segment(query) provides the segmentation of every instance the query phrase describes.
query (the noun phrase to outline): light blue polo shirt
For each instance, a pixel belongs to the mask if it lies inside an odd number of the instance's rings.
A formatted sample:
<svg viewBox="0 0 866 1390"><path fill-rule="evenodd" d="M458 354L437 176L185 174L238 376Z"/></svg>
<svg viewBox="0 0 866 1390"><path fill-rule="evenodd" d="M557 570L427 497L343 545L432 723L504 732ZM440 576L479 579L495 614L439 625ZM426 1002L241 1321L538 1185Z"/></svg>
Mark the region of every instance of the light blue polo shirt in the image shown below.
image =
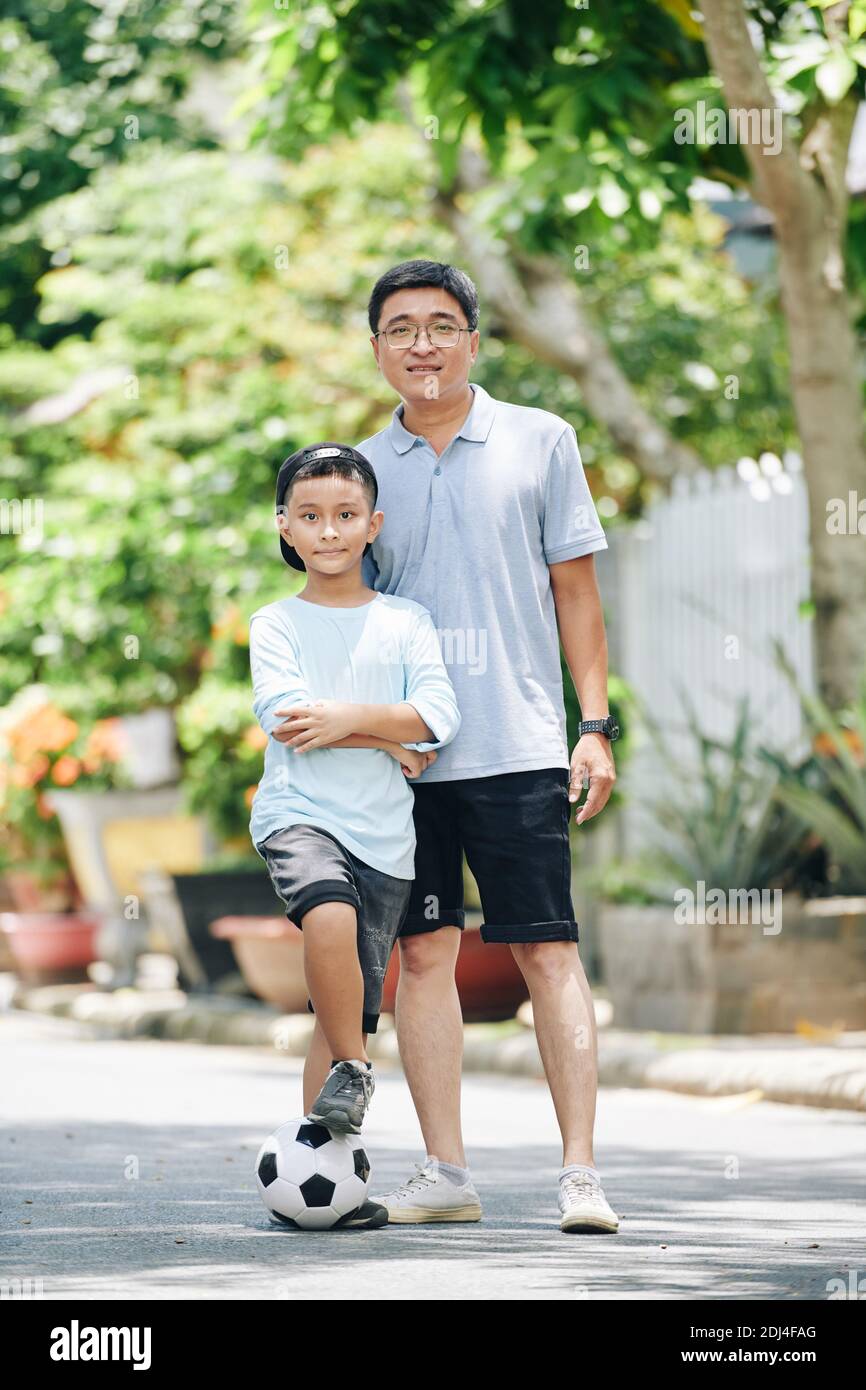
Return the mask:
<svg viewBox="0 0 866 1390"><path fill-rule="evenodd" d="M425 438L410 433L402 424L402 402L385 429L356 445L375 470L384 524L364 562L364 581L381 592L412 598L431 613L462 718L460 730L417 781L453 780L550 767L569 767L558 634L548 566L607 548L607 543L587 484L573 426L553 413L496 400L474 383L474 402L463 425L439 458Z"/></svg>

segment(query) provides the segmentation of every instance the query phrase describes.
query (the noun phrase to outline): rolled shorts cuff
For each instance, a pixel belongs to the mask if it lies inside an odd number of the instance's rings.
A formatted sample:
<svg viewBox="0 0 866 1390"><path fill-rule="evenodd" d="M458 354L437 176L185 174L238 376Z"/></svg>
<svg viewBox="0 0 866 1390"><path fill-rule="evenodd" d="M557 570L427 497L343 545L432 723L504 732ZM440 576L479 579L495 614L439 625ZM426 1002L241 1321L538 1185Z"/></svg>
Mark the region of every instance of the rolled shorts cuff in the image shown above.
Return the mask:
<svg viewBox="0 0 866 1390"><path fill-rule="evenodd" d="M553 941L579 941L578 924L575 920L564 920L516 925L499 925L484 923L480 929L481 940L486 943L529 943Z"/></svg>
<svg viewBox="0 0 866 1390"><path fill-rule="evenodd" d="M301 930L301 921L304 915L315 907L330 902L344 902L350 904L358 911L361 905L359 895L356 889L344 880L323 880L305 886L294 895L288 908L286 914Z"/></svg>
<svg viewBox="0 0 866 1390"><path fill-rule="evenodd" d="M368 1013L365 1011L362 1015L362 1031L368 1034L376 1034L377 1028L380 1015L377 1013ZM312 1001L307 999L307 1011L313 1015L315 1012Z"/></svg>
<svg viewBox="0 0 866 1390"><path fill-rule="evenodd" d="M433 932L444 926L456 926L463 931L465 924L465 911L457 909L442 911L436 919L428 919L421 913L407 914L399 933L400 937L422 934Z"/></svg>

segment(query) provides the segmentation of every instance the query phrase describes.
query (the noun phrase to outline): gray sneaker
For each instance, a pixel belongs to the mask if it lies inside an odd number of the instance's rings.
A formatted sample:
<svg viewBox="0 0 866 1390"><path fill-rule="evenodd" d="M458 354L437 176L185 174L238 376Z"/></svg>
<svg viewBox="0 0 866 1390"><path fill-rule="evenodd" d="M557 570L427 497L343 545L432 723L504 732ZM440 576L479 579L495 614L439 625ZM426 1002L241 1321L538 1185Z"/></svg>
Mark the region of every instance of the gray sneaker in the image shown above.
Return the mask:
<svg viewBox="0 0 866 1390"><path fill-rule="evenodd" d="M333 1131L343 1133L359 1133L375 1087L372 1071L362 1061L340 1060L332 1067L318 1096L307 1117Z"/></svg>

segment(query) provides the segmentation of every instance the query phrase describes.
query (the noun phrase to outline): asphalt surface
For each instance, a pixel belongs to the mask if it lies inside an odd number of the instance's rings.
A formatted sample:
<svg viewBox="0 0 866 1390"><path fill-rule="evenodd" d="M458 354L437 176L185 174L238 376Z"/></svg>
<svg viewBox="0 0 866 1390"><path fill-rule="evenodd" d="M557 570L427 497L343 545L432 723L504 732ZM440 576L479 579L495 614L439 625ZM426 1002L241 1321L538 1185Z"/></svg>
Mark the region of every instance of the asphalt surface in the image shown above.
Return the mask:
<svg viewBox="0 0 866 1390"><path fill-rule="evenodd" d="M5 1060L0 1096L0 1160L2 1164L0 1279L40 1279L44 1299L187 1300L317 1300L326 1298L584 1300L821 1300L853 1269L865 1276L863 1183L866 1131L862 1114L762 1102L754 1093L709 1099L648 1090L601 1089L596 1130L596 1164L621 1223L619 1235L563 1235L557 1226L556 1175L561 1161L552 1103L542 1081L478 1075L464 1077L464 1119L469 1160L484 1208L482 1223L313 1234L273 1229L258 1196L251 1168L262 1139L282 1121L300 1113L300 1061L264 1049L149 1040L106 1040L79 1023L13 1011L0 1014L0 1042ZM409 1175L424 1152L402 1073L377 1066L377 1090L364 1133L374 1172L371 1194Z"/></svg>

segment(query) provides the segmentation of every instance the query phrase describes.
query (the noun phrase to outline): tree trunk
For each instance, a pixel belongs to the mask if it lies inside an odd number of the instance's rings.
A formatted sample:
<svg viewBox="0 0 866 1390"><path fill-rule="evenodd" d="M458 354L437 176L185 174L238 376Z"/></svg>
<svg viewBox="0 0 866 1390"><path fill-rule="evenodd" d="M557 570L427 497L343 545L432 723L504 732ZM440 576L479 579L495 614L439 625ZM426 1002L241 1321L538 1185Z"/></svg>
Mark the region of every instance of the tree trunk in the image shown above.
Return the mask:
<svg viewBox="0 0 866 1390"><path fill-rule="evenodd" d="M810 533L818 683L822 695L834 709L855 699L866 660L866 541L854 526L853 533L837 534L828 525L828 506L835 501L847 507L850 492L859 500L866 496L866 457L862 387L859 378L857 348L845 283L843 248L847 217L845 172L856 103L852 97L834 108L823 107L799 147L785 129L781 150L774 156L756 142L744 147L755 176L757 196L773 215L779 252L780 285L790 347L792 396L802 447L810 508ZM730 108L772 110L774 102L750 38L742 0L705 0L702 9L708 52Z"/></svg>

